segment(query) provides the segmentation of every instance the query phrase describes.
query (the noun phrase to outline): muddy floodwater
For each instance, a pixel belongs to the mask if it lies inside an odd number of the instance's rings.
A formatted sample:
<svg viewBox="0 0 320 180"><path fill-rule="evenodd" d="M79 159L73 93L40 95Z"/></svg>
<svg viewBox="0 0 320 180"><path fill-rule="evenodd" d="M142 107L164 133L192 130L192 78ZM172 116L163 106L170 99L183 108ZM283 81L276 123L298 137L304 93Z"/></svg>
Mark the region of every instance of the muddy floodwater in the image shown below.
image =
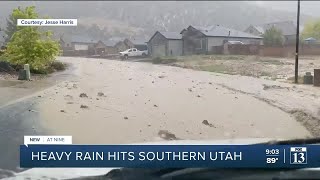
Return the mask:
<svg viewBox="0 0 320 180"><path fill-rule="evenodd" d="M294 115L288 112L291 107L309 109L311 113L318 113L316 108L319 101L313 101L320 97L315 90L308 88L292 87L288 88L277 85L270 81L253 78L220 74L139 62L127 62L112 60L64 57L58 59L69 64L69 69L39 81L24 82L18 81L0 81L0 116L1 126L0 151L1 155L0 168L0 173L9 175L16 171L23 171L19 167L19 145L23 144L23 135L72 135L75 144L114 144L148 142L167 140L206 140L246 138L265 138L280 139L311 137L318 130L298 121ZM304 104L296 98L296 92L310 98L305 98ZM303 118L303 122L310 122L314 125L316 121L307 121Z"/></svg>
<svg viewBox="0 0 320 180"><path fill-rule="evenodd" d="M50 133L60 135L72 135L75 143L93 144L128 143L174 139L210 139L247 138L265 137L270 138L293 138L310 136L309 132L289 114L249 95L242 94L223 87L216 82L216 76L208 72L202 72L147 63L125 62L97 59L75 58L62 58L66 62L72 62L76 68L75 73L79 78L69 81L65 81L45 91L38 104L40 122Z"/></svg>

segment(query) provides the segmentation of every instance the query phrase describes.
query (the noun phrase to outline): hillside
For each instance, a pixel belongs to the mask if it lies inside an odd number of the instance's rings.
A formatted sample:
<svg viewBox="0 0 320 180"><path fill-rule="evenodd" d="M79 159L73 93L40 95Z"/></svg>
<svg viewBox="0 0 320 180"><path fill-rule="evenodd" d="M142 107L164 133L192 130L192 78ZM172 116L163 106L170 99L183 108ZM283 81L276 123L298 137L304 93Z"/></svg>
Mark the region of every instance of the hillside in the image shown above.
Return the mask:
<svg viewBox="0 0 320 180"><path fill-rule="evenodd" d="M251 24L258 24L270 22L296 19L296 14L292 12L287 12L276 10L269 8L264 8L255 4L242 1L233 1L224 2L220 1L204 2L193 2L189 1L181 2L176 2L172 1L166 2L137 1L133 2L103 2L105 1L85 2L80 1L76 2L65 1L63 2L8 2L0 1L0 16L2 27L5 22L5 18L10 14L11 10L17 6L35 5L39 13L43 15L48 15L54 18L78 18L81 25L90 26L95 23L104 31L106 36L119 35L142 35L150 36L157 30L179 31L191 24L196 25L207 25L218 24L237 29L242 31ZM311 18L310 16L302 15L301 20L302 23ZM55 28L62 32L69 33L73 32L62 28Z"/></svg>

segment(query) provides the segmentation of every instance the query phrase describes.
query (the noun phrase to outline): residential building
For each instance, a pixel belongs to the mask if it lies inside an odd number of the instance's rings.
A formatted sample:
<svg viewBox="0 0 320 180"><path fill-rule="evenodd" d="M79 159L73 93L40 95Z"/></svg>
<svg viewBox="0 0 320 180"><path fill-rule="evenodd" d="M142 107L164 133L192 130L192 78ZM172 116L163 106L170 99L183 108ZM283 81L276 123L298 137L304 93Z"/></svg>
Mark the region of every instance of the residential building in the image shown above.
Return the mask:
<svg viewBox="0 0 320 180"><path fill-rule="evenodd" d="M113 55L118 54L118 49L115 47L116 43L116 42L111 40L105 41L103 41L99 40L97 44L96 43L94 47L95 51L95 54L98 55Z"/></svg>
<svg viewBox="0 0 320 180"><path fill-rule="evenodd" d="M267 30L273 27L281 31L284 39L284 44L290 44L295 43L296 39L296 25L291 21L283 21L281 22L276 22L259 25L250 25L245 31L245 32L258 36L262 36L265 32Z"/></svg>
<svg viewBox="0 0 320 180"><path fill-rule="evenodd" d="M142 50L146 50L148 49L147 44L147 40L144 38L135 37L133 38L126 38L124 41L125 45L126 43L128 47L133 48L137 48L139 50L144 51Z"/></svg>
<svg viewBox="0 0 320 180"><path fill-rule="evenodd" d="M148 42L148 47L149 55L154 56L152 57L165 56L178 56L182 55L182 37L180 33L178 32L163 32L157 31L150 39Z"/></svg>
<svg viewBox="0 0 320 180"><path fill-rule="evenodd" d="M183 51L182 51L184 55L197 54L212 54L216 53L218 48L220 52L224 45L228 42L240 41L242 45L243 44L247 44L262 45L262 37L256 36L251 34L236 30L228 28L218 25L205 27L195 26L189 26L188 28L181 31L182 38L183 44Z"/></svg>
<svg viewBox="0 0 320 180"><path fill-rule="evenodd" d="M127 38L121 37L113 37L108 40L109 45L110 43L115 45L113 45L118 51L119 52L123 51L125 50L129 48L131 48L123 41Z"/></svg>
<svg viewBox="0 0 320 180"><path fill-rule="evenodd" d="M62 36L59 38L59 42L62 49L64 55L69 55L73 56L76 55L81 56L94 55L95 53L94 47L98 40L96 40L87 36L83 35L73 35L71 36Z"/></svg>

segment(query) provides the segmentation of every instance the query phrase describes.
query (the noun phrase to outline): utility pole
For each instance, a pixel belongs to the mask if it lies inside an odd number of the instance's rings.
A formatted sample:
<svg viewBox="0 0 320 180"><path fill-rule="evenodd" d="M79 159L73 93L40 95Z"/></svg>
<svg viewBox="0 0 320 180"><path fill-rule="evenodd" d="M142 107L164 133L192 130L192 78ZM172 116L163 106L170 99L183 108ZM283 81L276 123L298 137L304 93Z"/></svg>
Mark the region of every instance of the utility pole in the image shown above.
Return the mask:
<svg viewBox="0 0 320 180"><path fill-rule="evenodd" d="M298 0L297 16L297 25L296 40L296 46L295 61L295 83L298 83L298 68L299 52L299 30L300 14L300 0Z"/></svg>

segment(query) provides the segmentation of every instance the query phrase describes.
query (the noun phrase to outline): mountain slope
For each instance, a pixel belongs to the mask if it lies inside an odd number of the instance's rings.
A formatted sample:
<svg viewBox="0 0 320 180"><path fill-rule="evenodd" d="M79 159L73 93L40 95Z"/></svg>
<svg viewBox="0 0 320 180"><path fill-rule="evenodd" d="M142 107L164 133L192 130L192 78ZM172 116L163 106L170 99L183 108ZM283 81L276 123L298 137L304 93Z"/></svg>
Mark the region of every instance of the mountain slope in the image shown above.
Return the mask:
<svg viewBox="0 0 320 180"><path fill-rule="evenodd" d="M99 1L89 2L80 1L48 2L41 2L37 1L31 2L8 2L0 1L0 18L4 24L4 19L9 15L12 9L18 6L35 5L38 11L43 15L48 15L54 18L78 18L80 24L84 24L88 26L97 22L101 29L105 28L110 35L116 31L121 31L126 34L144 34L150 36L157 30L179 31L191 24L204 26L209 25L218 24L239 30L243 30L251 24L260 24L269 22L289 20L295 21L296 17L295 13L279 11L261 7L254 4L241 1L226 1L228 2L219 1L203 2L189 1L179 2L175 1L155 2L150 1L114 2ZM302 23L311 18L310 16L301 15L301 21Z"/></svg>

